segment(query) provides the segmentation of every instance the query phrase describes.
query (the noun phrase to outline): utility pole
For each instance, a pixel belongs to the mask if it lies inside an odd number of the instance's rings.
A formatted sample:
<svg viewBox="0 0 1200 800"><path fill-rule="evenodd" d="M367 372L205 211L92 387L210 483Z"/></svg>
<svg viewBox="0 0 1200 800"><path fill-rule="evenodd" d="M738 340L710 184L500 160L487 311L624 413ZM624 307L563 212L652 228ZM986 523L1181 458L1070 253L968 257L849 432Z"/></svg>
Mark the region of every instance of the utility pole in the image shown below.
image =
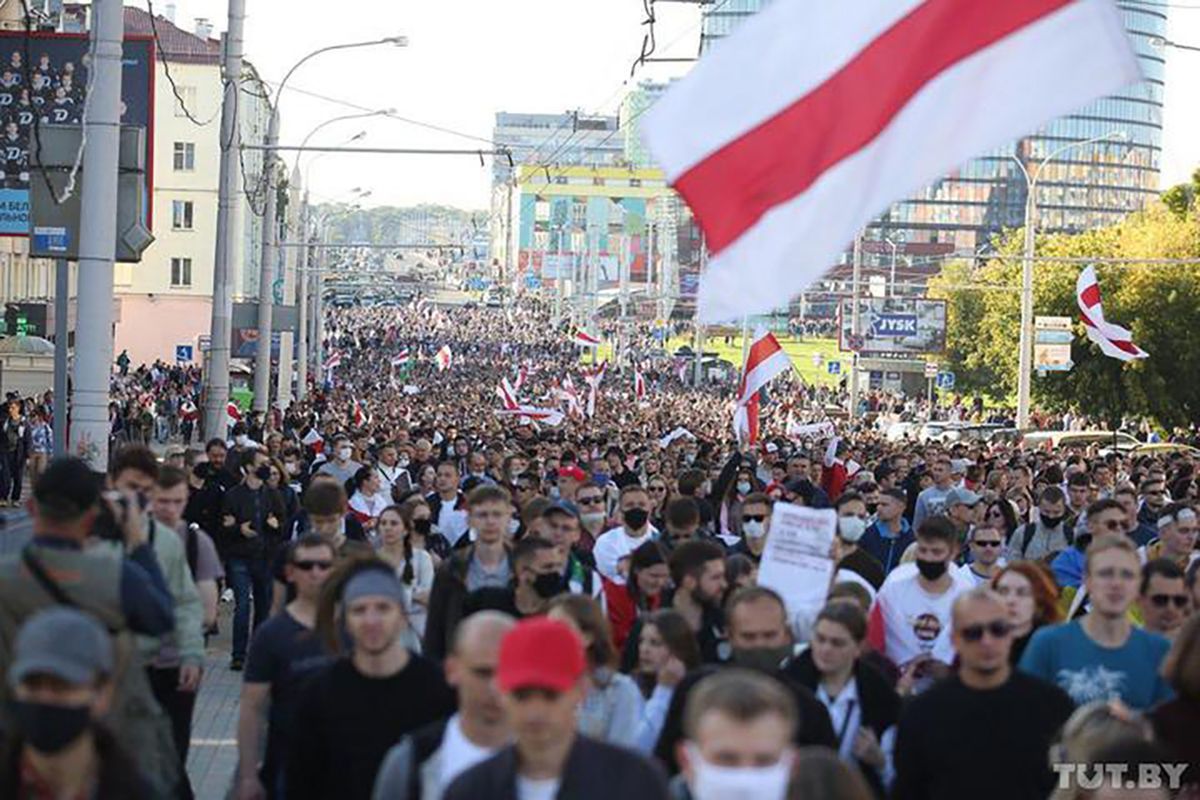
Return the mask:
<svg viewBox="0 0 1200 800"><path fill-rule="evenodd" d="M231 269L237 244L232 234L232 220L237 198L241 139L237 113L242 71L245 0L228 0L227 31L224 38L224 93L221 117L218 207L214 264L214 275L209 360L205 401L204 436L225 438L227 431L232 310Z"/></svg>
<svg viewBox="0 0 1200 800"><path fill-rule="evenodd" d="M74 363L71 433L71 451L83 457L96 472L107 471L109 431L108 405L113 354L113 282L116 244L121 101L124 12L120 0L98 0L92 5L93 82L83 134L88 144L83 153L82 170L86 177L81 194L78 270L77 357Z"/></svg>
<svg viewBox="0 0 1200 800"><path fill-rule="evenodd" d="M53 453L57 458L67 453L68 409L68 385L69 339L68 324L69 298L69 262L64 259L55 259L55 356L53 380Z"/></svg>
<svg viewBox="0 0 1200 800"><path fill-rule="evenodd" d="M519 279L515 272L512 255L513 245L513 192L515 181L515 171L507 183L504 258L504 276L512 281L512 294L514 298L519 290ZM510 170L515 169L510 166Z"/></svg>
<svg viewBox="0 0 1200 800"><path fill-rule="evenodd" d="M299 227L302 239L299 261L297 267L297 310L298 314L297 335L297 381L296 400L303 401L306 396L308 369L308 304L309 258L309 188L305 185L301 209Z"/></svg>
<svg viewBox="0 0 1200 800"><path fill-rule="evenodd" d="M698 388L701 384L702 376L702 362L705 332L703 324L699 320L697 311L695 341L694 386ZM708 258L706 240L702 232L700 246L700 262L701 274L706 273Z"/></svg>
<svg viewBox="0 0 1200 800"><path fill-rule="evenodd" d="M258 332L254 376L254 391L253 410L265 413L270 405L272 334L273 314L273 287L277 256L278 223L276 218L277 184L276 178L277 158L274 149L264 151L265 200L264 205L258 304ZM278 143L279 118L278 101L270 113L266 143L269 148L274 148Z"/></svg>
<svg viewBox="0 0 1200 800"><path fill-rule="evenodd" d="M858 338L860 330L860 310L859 305L862 258L862 233L855 238L853 255L852 290L852 308L851 337ZM852 343L852 358L850 380L850 405L849 414L851 421L858 417L859 385L859 348L854 348Z"/></svg>

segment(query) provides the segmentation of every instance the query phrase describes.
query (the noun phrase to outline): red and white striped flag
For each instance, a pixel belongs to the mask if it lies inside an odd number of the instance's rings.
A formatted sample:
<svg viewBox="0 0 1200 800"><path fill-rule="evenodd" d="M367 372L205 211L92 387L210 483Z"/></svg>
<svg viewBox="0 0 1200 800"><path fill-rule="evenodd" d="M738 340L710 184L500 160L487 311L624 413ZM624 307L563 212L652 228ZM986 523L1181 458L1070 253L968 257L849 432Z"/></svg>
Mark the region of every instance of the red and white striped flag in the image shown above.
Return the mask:
<svg viewBox="0 0 1200 800"><path fill-rule="evenodd" d="M698 316L707 323L775 309L834 266L855 234L892 202L918 190L972 158L1142 77L1115 3L1110 0L852 0L847 2L775 1L715 47L649 111L645 119L646 141L670 181L697 215L712 256L698 296Z"/></svg>
<svg viewBox="0 0 1200 800"><path fill-rule="evenodd" d="M644 375L640 370L635 369L634 374L634 392L635 400L640 402L645 399L646 393L646 387Z"/></svg>
<svg viewBox="0 0 1200 800"><path fill-rule="evenodd" d="M232 424L242 420L242 414L238 405L233 401L229 401L227 405L227 415L228 421Z"/></svg>
<svg viewBox="0 0 1200 800"><path fill-rule="evenodd" d="M331 371L342 364L342 356L340 352L334 351L329 355L324 363L323 367L325 371Z"/></svg>
<svg viewBox="0 0 1200 800"><path fill-rule="evenodd" d="M577 345L587 347L597 347L601 341L599 338L593 336L582 330L577 330L574 334L572 340Z"/></svg>
<svg viewBox="0 0 1200 800"><path fill-rule="evenodd" d="M449 369L452 363L452 353L449 345L445 345L436 353L435 358L439 372L443 372Z"/></svg>
<svg viewBox="0 0 1200 800"><path fill-rule="evenodd" d="M791 368L791 362L774 335L764 330L756 333L748 350L737 395L734 417L734 429L739 438L748 444L754 444L758 441L759 423L759 392L770 380Z"/></svg>
<svg viewBox="0 0 1200 800"><path fill-rule="evenodd" d="M590 418L594 417L598 387L602 382L606 374L609 362L605 361L589 369L584 369L584 379L589 388L589 394L587 404L587 416Z"/></svg>
<svg viewBox="0 0 1200 800"><path fill-rule="evenodd" d="M1088 338L1099 346L1105 355L1124 361L1147 358L1148 354L1133 343L1131 331L1105 320L1103 310L1100 290L1094 268L1089 265L1080 274L1077 280L1077 301Z"/></svg>
<svg viewBox="0 0 1200 800"><path fill-rule="evenodd" d="M502 380L496 391L501 400L505 410L512 410L517 408L519 404L517 398L517 389L509 381L506 376Z"/></svg>
<svg viewBox="0 0 1200 800"><path fill-rule="evenodd" d="M410 350L406 347L400 350L391 360L391 367L401 367L407 365L409 362L411 357Z"/></svg>
<svg viewBox="0 0 1200 800"><path fill-rule="evenodd" d="M371 416L365 410L361 402L355 398L353 406L353 426L360 427L369 422Z"/></svg>

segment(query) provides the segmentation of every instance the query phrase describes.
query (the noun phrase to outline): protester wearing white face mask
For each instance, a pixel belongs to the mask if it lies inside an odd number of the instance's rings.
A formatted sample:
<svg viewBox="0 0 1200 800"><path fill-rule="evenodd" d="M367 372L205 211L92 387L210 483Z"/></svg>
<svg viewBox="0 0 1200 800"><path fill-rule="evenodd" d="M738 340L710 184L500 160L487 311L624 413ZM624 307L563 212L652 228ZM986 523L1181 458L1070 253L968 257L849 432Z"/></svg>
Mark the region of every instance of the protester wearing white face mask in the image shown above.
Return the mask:
<svg viewBox="0 0 1200 800"><path fill-rule="evenodd" d="M677 745L681 774L672 782L668 795L671 800L785 800L787 793L795 754L791 739L797 720L795 701L781 684L765 676L739 669L727 669L702 680L688 697L684 719L685 739Z"/></svg>
<svg viewBox="0 0 1200 800"><path fill-rule="evenodd" d="M349 439L343 436L339 436L334 440L333 460L325 462L318 471L319 474L329 474L343 484L351 480L363 465L353 460L353 448Z"/></svg>
<svg viewBox="0 0 1200 800"><path fill-rule="evenodd" d="M772 501L769 496L763 493L754 493L747 495L742 504L741 523L742 538L736 542L730 550L730 554L740 554L745 555L758 564L765 548L770 526L772 507Z"/></svg>
<svg viewBox="0 0 1200 800"><path fill-rule="evenodd" d="M862 496L855 492L846 492L839 497L836 507L838 518L838 562L839 572L851 573L850 580L858 578L860 582L865 582L873 592L879 589L885 578L883 566L876 558L857 545L868 527L868 513Z"/></svg>

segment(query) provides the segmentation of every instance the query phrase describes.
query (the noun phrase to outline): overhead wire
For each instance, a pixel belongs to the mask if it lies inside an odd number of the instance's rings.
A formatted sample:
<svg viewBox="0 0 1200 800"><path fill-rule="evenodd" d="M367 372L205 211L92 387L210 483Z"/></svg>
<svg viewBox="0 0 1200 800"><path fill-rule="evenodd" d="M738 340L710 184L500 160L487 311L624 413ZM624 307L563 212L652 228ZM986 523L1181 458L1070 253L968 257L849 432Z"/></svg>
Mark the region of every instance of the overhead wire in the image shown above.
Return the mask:
<svg viewBox="0 0 1200 800"><path fill-rule="evenodd" d="M166 79L170 86L176 101L185 118L198 127L205 127L217 120L221 112L220 106L207 120L202 121L197 118L188 107L171 73L170 64L170 59L162 44L153 7L153 0L146 0L151 29L157 52L162 56L161 61ZM222 78L224 89L224 82L230 78L224 76Z"/></svg>

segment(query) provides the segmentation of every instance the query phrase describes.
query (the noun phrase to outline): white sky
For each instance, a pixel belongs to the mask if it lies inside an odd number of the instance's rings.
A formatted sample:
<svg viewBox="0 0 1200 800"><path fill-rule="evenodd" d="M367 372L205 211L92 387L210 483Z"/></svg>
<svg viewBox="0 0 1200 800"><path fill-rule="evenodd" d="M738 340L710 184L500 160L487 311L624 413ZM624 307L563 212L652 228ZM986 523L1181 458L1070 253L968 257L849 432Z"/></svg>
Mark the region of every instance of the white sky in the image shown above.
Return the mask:
<svg viewBox="0 0 1200 800"><path fill-rule="evenodd" d="M644 33L642 0L459 0L247 0L246 53L265 78L277 80L302 56L322 46L399 34L409 37L408 49L384 46L319 55L297 71L288 85L371 108L392 108L406 117L489 139L496 111L559 112L577 108L587 112L615 112ZM311 173L313 195L320 200L345 199L355 186L372 190L366 205L407 205L431 201L469 208L488 208L490 175L475 156L329 155ZM1163 168L1164 187L1184 180L1200 163L1200 53L1168 48ZM312 144L339 145L361 130L368 133L360 146L470 148L484 144L390 120L369 119L340 122L317 134ZM700 35L698 10L672 2L656 5L658 56L694 56ZM353 110L289 91L281 101L282 143L297 144L317 123ZM1172 0L1170 40L1200 47L1200 0ZM208 17L219 31L225 28L226 0L176 0L178 26L192 30L194 17ZM683 74L688 64L659 64L642 68L634 80ZM154 0L155 12L164 14L167 0Z"/></svg>

